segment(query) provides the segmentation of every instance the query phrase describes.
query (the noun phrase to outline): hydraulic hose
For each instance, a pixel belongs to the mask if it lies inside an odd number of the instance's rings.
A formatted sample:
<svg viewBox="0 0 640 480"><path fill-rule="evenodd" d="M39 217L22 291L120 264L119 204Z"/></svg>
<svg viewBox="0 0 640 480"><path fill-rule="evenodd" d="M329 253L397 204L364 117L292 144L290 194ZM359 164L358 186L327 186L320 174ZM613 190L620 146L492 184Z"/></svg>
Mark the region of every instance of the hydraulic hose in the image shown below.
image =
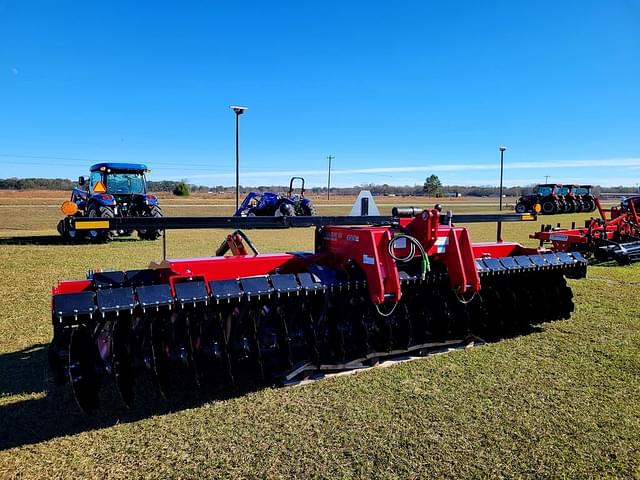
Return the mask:
<svg viewBox="0 0 640 480"><path fill-rule="evenodd" d="M388 253L396 262L406 263L411 261L415 256L416 248L421 252L421 279L425 280L427 271L430 271L430 265L428 257L421 243L414 237L404 233L400 233L394 235L388 245ZM396 256L394 252L394 245L399 239L404 239L410 243L409 253L403 257Z"/></svg>

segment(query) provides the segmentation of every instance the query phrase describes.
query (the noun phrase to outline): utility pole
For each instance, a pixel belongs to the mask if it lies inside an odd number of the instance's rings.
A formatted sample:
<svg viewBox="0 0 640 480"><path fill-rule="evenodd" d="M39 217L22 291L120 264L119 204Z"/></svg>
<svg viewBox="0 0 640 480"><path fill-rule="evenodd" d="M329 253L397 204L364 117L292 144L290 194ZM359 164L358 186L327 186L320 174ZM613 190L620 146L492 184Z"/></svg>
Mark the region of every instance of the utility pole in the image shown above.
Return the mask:
<svg viewBox="0 0 640 480"><path fill-rule="evenodd" d="M545 184L549 183L548 182L549 175L545 175Z"/></svg>
<svg viewBox="0 0 640 480"><path fill-rule="evenodd" d="M328 173L327 192L327 200L331 199L330 198L330 188L331 172L331 168L332 160L336 158L330 154L328 157L327 155L328 163Z"/></svg>

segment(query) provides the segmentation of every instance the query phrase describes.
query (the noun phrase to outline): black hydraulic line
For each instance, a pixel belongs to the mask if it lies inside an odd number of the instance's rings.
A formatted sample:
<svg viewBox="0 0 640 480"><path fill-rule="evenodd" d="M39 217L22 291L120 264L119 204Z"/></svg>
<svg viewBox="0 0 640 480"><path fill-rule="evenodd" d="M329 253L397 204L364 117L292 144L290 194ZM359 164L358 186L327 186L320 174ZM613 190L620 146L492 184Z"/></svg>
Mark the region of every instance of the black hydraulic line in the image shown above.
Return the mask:
<svg viewBox="0 0 640 480"><path fill-rule="evenodd" d="M296 216L264 217L241 217L237 216L223 217L214 217L126 217L104 218L67 217L61 221L60 227L63 231L82 230L124 230L147 229L165 230L172 229L200 229L213 228L236 229L275 229L332 226L365 226L369 225L384 226L398 225L398 218L391 216ZM463 214L459 215L448 213L440 217L440 224L464 223L532 221L536 219L535 215L529 214Z"/></svg>

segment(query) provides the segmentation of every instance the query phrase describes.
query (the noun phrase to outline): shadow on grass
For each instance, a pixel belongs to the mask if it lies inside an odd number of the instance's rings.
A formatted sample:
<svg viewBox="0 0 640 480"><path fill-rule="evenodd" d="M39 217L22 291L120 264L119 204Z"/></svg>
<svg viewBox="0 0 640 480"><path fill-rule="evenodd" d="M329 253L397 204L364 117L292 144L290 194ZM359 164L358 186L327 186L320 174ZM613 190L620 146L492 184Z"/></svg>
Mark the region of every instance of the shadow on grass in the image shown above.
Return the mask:
<svg viewBox="0 0 640 480"><path fill-rule="evenodd" d="M11 395L31 394L45 390L47 386L47 346L44 344L38 344L15 352L0 354L0 395L6 396Z"/></svg>
<svg viewBox="0 0 640 480"><path fill-rule="evenodd" d="M101 243L95 243L88 239L79 239L71 242L59 235L35 235L31 236L22 236L0 237L0 245L20 245L31 246L35 245L54 246L67 245L65 246L86 245L98 245ZM135 242L140 241L135 237L118 237L112 240L114 242Z"/></svg>
<svg viewBox="0 0 640 480"><path fill-rule="evenodd" d="M33 236L24 236L2 237L0 239L0 245L48 245L46 246L55 245L71 245L68 241L59 235L35 235Z"/></svg>
<svg viewBox="0 0 640 480"><path fill-rule="evenodd" d="M34 444L60 437L109 427L119 423L129 423L153 416L199 407L208 402L238 397L266 386L253 383L239 388L199 389L188 382L176 378L170 398L163 398L154 382L146 375L136 380L134 408L125 408L111 380L105 378L100 395L100 405L96 414L89 416L80 412L68 384L59 386L54 383L47 366L47 346L40 344L19 351L0 355L0 394L4 397L14 395L44 394L46 396L0 405L0 451L20 446ZM524 332L514 333L507 338L541 332L542 328L535 326ZM494 343L503 339L484 339L488 343Z"/></svg>
<svg viewBox="0 0 640 480"><path fill-rule="evenodd" d="M614 259L599 259L594 256L591 256L588 258L589 266L608 267L616 267L625 266L623 265L622 265Z"/></svg>
<svg viewBox="0 0 640 480"><path fill-rule="evenodd" d="M22 350L0 355L0 395L4 396L37 394L38 397L0 405L0 451L25 445L34 444L60 437L112 426L118 423L129 423L149 417L200 406L209 401L220 400L242 395L250 390L236 391L230 389L215 392L198 390L192 385L180 385L170 399L164 399L150 379L141 378L136 386L137 405L129 409L124 406L111 381L105 379L100 396L100 410L94 415L89 416L80 412L68 384L59 386L54 383L47 366L47 346L40 344Z"/></svg>

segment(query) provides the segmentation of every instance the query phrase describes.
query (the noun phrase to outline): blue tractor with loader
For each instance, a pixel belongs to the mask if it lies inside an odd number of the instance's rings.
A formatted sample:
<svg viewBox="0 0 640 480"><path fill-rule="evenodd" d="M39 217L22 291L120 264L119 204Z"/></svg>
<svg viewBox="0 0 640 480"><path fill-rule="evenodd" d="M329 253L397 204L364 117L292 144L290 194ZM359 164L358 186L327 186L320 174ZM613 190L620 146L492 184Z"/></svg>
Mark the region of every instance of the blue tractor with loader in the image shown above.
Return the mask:
<svg viewBox="0 0 640 480"><path fill-rule="evenodd" d="M305 181L303 177L292 177L290 181L289 190L286 194L282 193L268 192L259 192L253 191L248 194L233 216L314 216L316 213L312 201L304 196L305 188L304 189ZM294 184L296 180L300 180L300 191L298 195L294 191Z"/></svg>
<svg viewBox="0 0 640 480"><path fill-rule="evenodd" d="M107 242L115 236L129 236L133 231L91 230L89 225L83 231L70 227L70 218L83 217L95 218L97 222L116 217L163 217L157 197L148 193L145 174L150 171L145 164L121 163L99 163L91 166L89 178L79 177L78 184L71 192L71 199L63 203L61 209L65 217L58 223L58 232L69 241L88 240L98 243ZM141 240L154 240L160 237L160 231L153 229L140 229L136 231Z"/></svg>

